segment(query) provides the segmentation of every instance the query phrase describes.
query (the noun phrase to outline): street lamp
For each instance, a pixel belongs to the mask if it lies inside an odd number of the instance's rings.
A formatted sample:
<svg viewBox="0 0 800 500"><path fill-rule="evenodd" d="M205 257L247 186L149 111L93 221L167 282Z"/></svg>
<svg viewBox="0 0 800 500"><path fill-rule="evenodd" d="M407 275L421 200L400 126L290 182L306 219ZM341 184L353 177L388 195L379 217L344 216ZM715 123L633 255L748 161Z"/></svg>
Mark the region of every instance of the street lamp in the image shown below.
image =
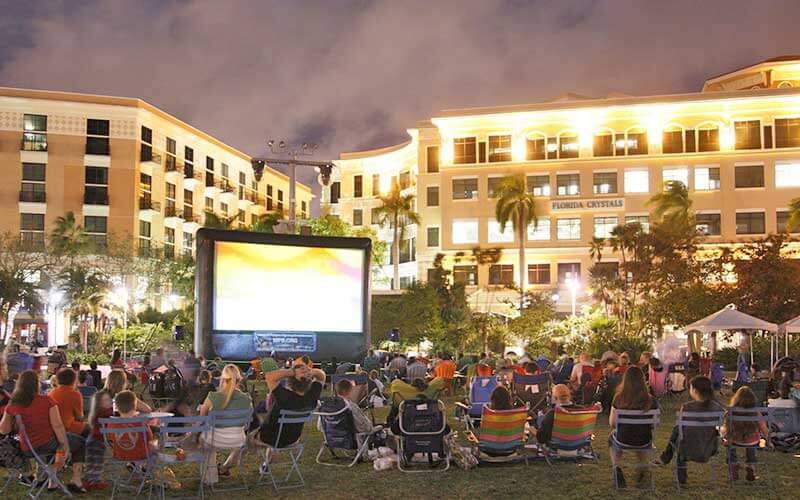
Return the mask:
<svg viewBox="0 0 800 500"><path fill-rule="evenodd" d="M60 305L64 295L62 291L54 288L49 293L49 302L51 314L53 322L52 329L52 338L50 334L50 328L48 328L48 345L57 345L58 321L58 306Z"/></svg>
<svg viewBox="0 0 800 500"><path fill-rule="evenodd" d="M123 363L127 363L127 339L128 317L128 290L124 285L117 288L115 293L120 300L123 310Z"/></svg>
<svg viewBox="0 0 800 500"><path fill-rule="evenodd" d="M579 287L579 283L577 279L572 277L566 278L566 285L570 291L571 299L571 313L574 318L576 315L576 297L577 291Z"/></svg>

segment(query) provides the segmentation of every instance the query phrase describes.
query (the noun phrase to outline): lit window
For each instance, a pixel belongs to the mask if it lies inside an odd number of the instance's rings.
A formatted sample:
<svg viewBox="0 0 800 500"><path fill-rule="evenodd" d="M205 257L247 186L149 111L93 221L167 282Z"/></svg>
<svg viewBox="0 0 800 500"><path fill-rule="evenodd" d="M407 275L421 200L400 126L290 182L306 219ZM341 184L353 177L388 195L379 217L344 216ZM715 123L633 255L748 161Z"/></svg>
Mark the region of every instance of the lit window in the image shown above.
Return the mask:
<svg viewBox="0 0 800 500"><path fill-rule="evenodd" d="M599 157L614 156L614 138L612 133L608 132L602 132L594 135L593 142L593 156Z"/></svg>
<svg viewBox="0 0 800 500"><path fill-rule="evenodd" d="M557 174L557 194L560 196L572 196L580 194L580 189L579 174Z"/></svg>
<svg viewBox="0 0 800 500"><path fill-rule="evenodd" d="M578 158L579 154L579 141L577 135L570 133L563 133L559 138L558 148L559 154L559 158L563 159L568 158Z"/></svg>
<svg viewBox="0 0 800 500"><path fill-rule="evenodd" d="M499 222L491 219L488 224L488 241L491 243L509 243L514 241L514 233L513 226L510 222L506 224L504 231L501 231Z"/></svg>
<svg viewBox="0 0 800 500"><path fill-rule="evenodd" d="M717 236L721 234L721 215L718 213L697 213L695 216L697 230L700 234L708 236Z"/></svg>
<svg viewBox="0 0 800 500"><path fill-rule="evenodd" d="M551 225L549 217L538 217L535 229L533 224L530 224L527 229L527 240L532 241L546 241L550 240Z"/></svg>
<svg viewBox="0 0 800 500"><path fill-rule="evenodd" d="M550 196L551 192L549 175L531 175L527 177L527 187L528 191L536 196Z"/></svg>
<svg viewBox="0 0 800 500"><path fill-rule="evenodd" d="M455 283L467 285L477 285L478 282L477 277L477 265L455 265L453 268L453 279Z"/></svg>
<svg viewBox="0 0 800 500"><path fill-rule="evenodd" d="M458 138L454 139L454 157L453 162L456 164L461 164L476 163L477 154L476 145L476 137L469 137L467 138Z"/></svg>
<svg viewBox="0 0 800 500"><path fill-rule="evenodd" d="M557 220L557 240L580 240L581 236L581 222L580 218L563 218Z"/></svg>
<svg viewBox="0 0 800 500"><path fill-rule="evenodd" d="M764 181L764 170L763 165L740 165L735 167L735 188L760 188L765 186Z"/></svg>
<svg viewBox="0 0 800 500"><path fill-rule="evenodd" d="M735 147L737 150L742 149L761 149L761 129L759 120L750 120L748 121L740 121L734 122L735 140Z"/></svg>
<svg viewBox="0 0 800 500"><path fill-rule="evenodd" d="M775 179L776 187L800 187L800 164L796 163L779 163L775 165Z"/></svg>
<svg viewBox="0 0 800 500"><path fill-rule="evenodd" d="M633 129L627 132L627 139L625 144L626 148L626 155L635 155L646 154L648 153L647 132L645 129Z"/></svg>
<svg viewBox="0 0 800 500"><path fill-rule="evenodd" d="M681 168L676 168L664 169L662 174L664 187L666 190L667 183L672 181L676 181L682 183L684 187L688 187L688 168L683 167Z"/></svg>
<svg viewBox="0 0 800 500"><path fill-rule="evenodd" d="M452 221L452 240L453 244L471 244L478 243L478 219L457 219Z"/></svg>
<svg viewBox="0 0 800 500"><path fill-rule="evenodd" d="M682 153L684 152L683 141L684 134L682 128L675 126L670 126L663 131L662 142L662 152L665 154Z"/></svg>
<svg viewBox="0 0 800 500"><path fill-rule="evenodd" d="M632 224L639 224L645 233L649 232L649 215L629 215L625 217L625 225Z"/></svg>
<svg viewBox="0 0 800 500"><path fill-rule="evenodd" d="M718 126L711 124L707 124L698 128L697 133L697 148L699 152L719 151L720 147L719 134L719 130Z"/></svg>
<svg viewBox="0 0 800 500"><path fill-rule="evenodd" d="M775 144L777 148L794 147L800 147L800 118L788 118L786 119L775 119L774 125L775 135Z"/></svg>
<svg viewBox="0 0 800 500"><path fill-rule="evenodd" d="M695 185L694 187L696 191L719 190L720 188L720 167L695 167Z"/></svg>
<svg viewBox="0 0 800 500"><path fill-rule="evenodd" d="M594 217L594 236L598 238L607 238L611 237L611 232L618 224L618 217Z"/></svg>
<svg viewBox="0 0 800 500"><path fill-rule="evenodd" d="M624 183L625 193L649 193L649 174L647 170L626 170L624 173Z"/></svg>
<svg viewBox="0 0 800 500"><path fill-rule="evenodd" d="M546 157L546 141L544 136L535 136L527 138L526 143L526 160L544 160Z"/></svg>
<svg viewBox="0 0 800 500"><path fill-rule="evenodd" d="M613 194L617 193L617 172L597 172L593 174L593 188L594 194Z"/></svg>
<svg viewBox="0 0 800 500"><path fill-rule="evenodd" d="M557 269L558 283L563 284L567 282L567 280L580 280L580 263L557 263Z"/></svg>
<svg viewBox="0 0 800 500"><path fill-rule="evenodd" d="M514 285L514 266L509 264L491 264L489 271L489 284L496 285Z"/></svg>
<svg viewBox="0 0 800 500"><path fill-rule="evenodd" d="M489 198L496 198L498 194L496 194L500 187L503 181L504 177L488 177L488 194Z"/></svg>
<svg viewBox="0 0 800 500"><path fill-rule="evenodd" d="M452 196L454 200L463 199L478 199L478 178L465 178L463 179L452 179Z"/></svg>
<svg viewBox="0 0 800 500"><path fill-rule="evenodd" d="M528 264L528 284L550 284L550 263L544 263L540 264Z"/></svg>
<svg viewBox="0 0 800 500"><path fill-rule="evenodd" d="M502 135L498 136L488 136L488 162L498 162L511 161L512 157L512 140L511 135Z"/></svg>

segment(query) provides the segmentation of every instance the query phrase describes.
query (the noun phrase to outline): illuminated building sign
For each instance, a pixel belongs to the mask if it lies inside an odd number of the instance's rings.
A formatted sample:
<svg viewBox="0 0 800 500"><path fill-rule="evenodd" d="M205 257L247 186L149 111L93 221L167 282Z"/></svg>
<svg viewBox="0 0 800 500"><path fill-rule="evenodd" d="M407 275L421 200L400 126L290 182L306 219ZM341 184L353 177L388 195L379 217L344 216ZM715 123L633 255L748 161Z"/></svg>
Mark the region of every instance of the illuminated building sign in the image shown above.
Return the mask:
<svg viewBox="0 0 800 500"><path fill-rule="evenodd" d="M585 212L609 210L609 209L618 210L624 210L625 206L624 198L606 198L602 199L576 200L557 200L551 201L551 212Z"/></svg>

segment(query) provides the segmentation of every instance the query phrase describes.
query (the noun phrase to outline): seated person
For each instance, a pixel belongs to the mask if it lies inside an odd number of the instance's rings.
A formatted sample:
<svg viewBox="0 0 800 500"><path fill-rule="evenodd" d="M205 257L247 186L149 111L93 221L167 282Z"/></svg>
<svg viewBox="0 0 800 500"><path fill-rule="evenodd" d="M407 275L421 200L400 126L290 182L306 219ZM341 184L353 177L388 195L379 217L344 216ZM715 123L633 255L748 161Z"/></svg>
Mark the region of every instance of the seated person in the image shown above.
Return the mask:
<svg viewBox="0 0 800 500"><path fill-rule="evenodd" d="M110 435L109 439L112 445L112 453L115 459L134 462L146 460L153 457L158 447L157 443L149 426L145 425L146 431L146 436L140 432L136 432ZM114 398L114 403L121 418L134 418L140 415L136 408L137 399L133 391L125 390L118 393ZM139 423L110 423L108 427L112 429L122 429L132 427L139 427L143 425Z"/></svg>
<svg viewBox="0 0 800 500"><path fill-rule="evenodd" d="M684 438L679 449L678 446L679 430L676 425L672 431L669 441L660 458L660 463L666 465L671 461L673 456L677 451L678 481L684 485L688 479L686 465L687 460L704 462L718 452L718 433L716 428L707 428L684 427ZM692 400L682 405L681 411L685 413L696 412L714 412L723 411L723 407L714 399L714 392L711 381L707 376L696 376L690 380L689 393Z"/></svg>
<svg viewBox="0 0 800 500"><path fill-rule="evenodd" d="M581 378L584 373L591 373L594 368L594 364L591 362L589 354L586 352L581 352L579 356L579 362L573 365L570 375L569 382L570 386L573 390L577 390L581 384Z"/></svg>
<svg viewBox="0 0 800 500"><path fill-rule="evenodd" d="M530 361L523 363L523 368L525 376L526 375L535 375L540 374L540 369L538 365L534 362Z"/></svg>
<svg viewBox="0 0 800 500"><path fill-rule="evenodd" d="M381 397L385 397L384 394L385 388L384 383L380 380L378 371L373 369L369 373L369 380L370 386L374 385L377 390L377 395Z"/></svg>
<svg viewBox="0 0 800 500"><path fill-rule="evenodd" d="M571 393L569 387L564 384L558 384L553 387L552 396L554 407L548 410L538 423L537 427L536 438L539 443L545 444L549 444L551 439L555 416L555 407L571 408L575 407L571 400Z"/></svg>
<svg viewBox="0 0 800 500"><path fill-rule="evenodd" d="M490 395L490 402L488 406L493 410L501 411L506 410L510 410L514 408L512 397L511 393L507 387L502 385L497 385Z"/></svg>
<svg viewBox="0 0 800 500"><path fill-rule="evenodd" d="M502 384L506 385L510 384L513 379L513 362L508 358L504 358L497 361L497 368L495 374L497 378L499 384Z"/></svg>
<svg viewBox="0 0 800 500"><path fill-rule="evenodd" d="M492 376L494 372L491 366L483 360L475 365L475 371L477 376L483 377Z"/></svg>
<svg viewBox="0 0 800 500"><path fill-rule="evenodd" d="M391 425L396 420L399 410L399 405L401 401L416 399L421 397L427 399L436 399L444 387L445 381L440 378L435 378L429 384L422 379L418 378L410 384L400 379L395 379L389 386L389 391L392 406L386 420L387 425Z"/></svg>
<svg viewBox="0 0 800 500"><path fill-rule="evenodd" d="M368 434L374 429L371 421L364 413L359 406L351 401L350 396L354 389L355 385L351 380L342 379L337 382L335 390L338 397L344 401L345 405L351 412L359 446L363 443L363 435Z"/></svg>
<svg viewBox="0 0 800 500"><path fill-rule="evenodd" d="M98 390L102 389L104 382L101 373L98 369L98 365L96 361L91 361L89 365L90 369L88 372L91 377L92 383L96 388Z"/></svg>
<svg viewBox="0 0 800 500"><path fill-rule="evenodd" d="M283 447L293 444L299 439L303 429L303 424L290 424L284 426L278 440L280 410L307 410L315 408L321 394L326 377L322 370L308 367L308 358L304 356L298 358L293 361L291 368L274 370L265 374L267 387L270 392L272 402L267 415L259 430L259 438L263 443L278 447ZM287 382L285 387L281 382L285 378Z"/></svg>

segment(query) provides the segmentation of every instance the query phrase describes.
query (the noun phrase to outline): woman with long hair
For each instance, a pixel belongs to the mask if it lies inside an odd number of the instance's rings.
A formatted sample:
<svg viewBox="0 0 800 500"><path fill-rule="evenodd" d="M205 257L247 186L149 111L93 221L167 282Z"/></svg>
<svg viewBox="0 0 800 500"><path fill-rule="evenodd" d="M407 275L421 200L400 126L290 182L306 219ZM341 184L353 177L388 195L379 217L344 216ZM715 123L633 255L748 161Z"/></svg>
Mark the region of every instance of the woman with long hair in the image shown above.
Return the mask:
<svg viewBox="0 0 800 500"><path fill-rule="evenodd" d="M113 350L112 359L110 364L112 369L124 369L124 361L122 358L122 354L120 349L117 348Z"/></svg>
<svg viewBox="0 0 800 500"><path fill-rule="evenodd" d="M0 433L7 434L13 430L16 416L21 416L28 440L20 439L21 450L27 458L33 458L33 450L46 461L55 455L56 459L50 467L56 471L64 466L71 448L76 451L83 448L83 438L75 435L68 436L60 416L58 408L53 400L47 396L40 394L40 381L37 373L31 369L20 374L10 400L0 421ZM77 477L66 486L73 492L82 493L86 491L81 484L80 469ZM48 485L48 490L58 489L51 481ZM73 476L77 473L73 469Z"/></svg>
<svg viewBox="0 0 800 500"><path fill-rule="evenodd" d="M617 424L617 410L637 410L643 413L642 418L648 418L643 414L651 410L658 409L658 403L648 390L642 370L634 365L628 367L625 372L612 402L609 419L609 423L613 430L609 437L610 452L615 458L614 462L618 463L622 456L622 450L619 445L642 449L635 451L640 465L649 464L649 457L652 452L650 445L653 439L651 426L631 424ZM648 467L638 467L637 482L641 485L647 481ZM615 476L618 487L625 488L625 481L621 468L617 466L615 470ZM638 418L634 415L625 418Z"/></svg>
<svg viewBox="0 0 800 500"><path fill-rule="evenodd" d="M246 429L242 427L217 427L201 436L209 450L208 465L204 480L208 485L218 482L220 476L229 476L231 468L238 464L239 458L246 441ZM228 364L223 369L220 378L220 383L218 391L209 393L200 408L200 416L206 416L216 411L252 409L252 402L249 396L238 389L243 378L240 371L236 365ZM216 448L229 449L233 450L222 465L216 464Z"/></svg>
<svg viewBox="0 0 800 500"><path fill-rule="evenodd" d="M490 395L490 405L491 409L500 411L513 409L513 403L511 394L508 388L502 385L498 385L492 392Z"/></svg>
<svg viewBox="0 0 800 500"><path fill-rule="evenodd" d="M769 433L766 421L762 418L757 421L735 421L729 428L729 421L727 413L725 421L721 429L721 434L728 442L728 462L732 479L738 480L740 467L738 463L737 448L731 444L750 446L745 448L746 458L746 481L756 481L755 470L752 464L756 464L756 450L751 446L758 445L761 439L768 439ZM730 400L728 412L735 412L735 408L750 409L755 408L758 404L756 394L747 386L741 386ZM742 416L752 417L754 415L742 413Z"/></svg>
<svg viewBox="0 0 800 500"><path fill-rule="evenodd" d="M108 392L112 399L119 393L130 388L129 380L125 371L121 369L113 369L106 378L104 390ZM152 408L137 397L136 406L136 410L141 413L150 413Z"/></svg>

